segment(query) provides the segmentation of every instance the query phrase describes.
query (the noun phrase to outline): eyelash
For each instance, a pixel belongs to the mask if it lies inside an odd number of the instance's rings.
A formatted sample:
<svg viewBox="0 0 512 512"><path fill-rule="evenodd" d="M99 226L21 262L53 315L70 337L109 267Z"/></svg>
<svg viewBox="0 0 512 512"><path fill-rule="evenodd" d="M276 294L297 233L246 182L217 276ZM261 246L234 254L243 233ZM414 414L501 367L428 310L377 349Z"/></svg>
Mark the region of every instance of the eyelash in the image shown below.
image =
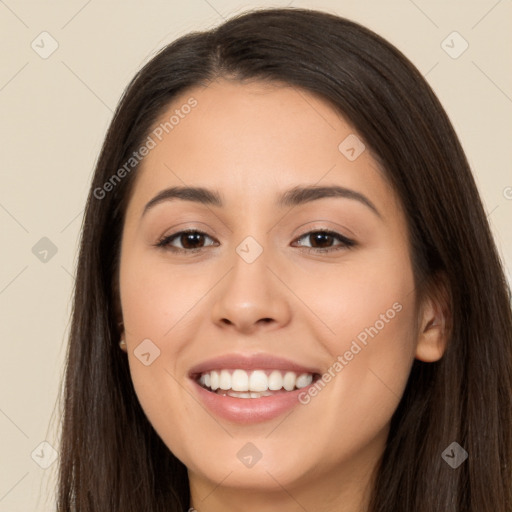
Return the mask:
<svg viewBox="0 0 512 512"><path fill-rule="evenodd" d="M341 245L325 248L303 247L301 248L307 252L320 253L327 253L345 249L349 249L357 245L355 241L351 240L336 232L328 229L318 229L302 234L297 240L315 234L322 234L333 237L339 241ZM188 249L170 246L170 243L175 239L179 239L181 235L188 234L197 234L212 238L204 232L194 229L190 229L177 232L173 234L164 237L155 244L156 247L171 251L175 253L196 253L206 248L204 247Z"/></svg>

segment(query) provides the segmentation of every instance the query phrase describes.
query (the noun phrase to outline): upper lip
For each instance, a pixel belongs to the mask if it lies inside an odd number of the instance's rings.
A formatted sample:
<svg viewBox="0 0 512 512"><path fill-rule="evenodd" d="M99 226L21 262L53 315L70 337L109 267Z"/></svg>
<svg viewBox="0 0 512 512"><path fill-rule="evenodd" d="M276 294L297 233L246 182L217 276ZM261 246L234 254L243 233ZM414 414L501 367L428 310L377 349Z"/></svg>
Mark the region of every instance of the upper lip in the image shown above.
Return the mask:
<svg viewBox="0 0 512 512"><path fill-rule="evenodd" d="M192 367L189 372L189 376L193 377L209 371L220 369L241 369L246 370L269 369L293 371L297 373L305 373L316 374L321 373L319 369L306 366L292 360L269 354L260 353L256 354L228 354L215 357L204 361Z"/></svg>

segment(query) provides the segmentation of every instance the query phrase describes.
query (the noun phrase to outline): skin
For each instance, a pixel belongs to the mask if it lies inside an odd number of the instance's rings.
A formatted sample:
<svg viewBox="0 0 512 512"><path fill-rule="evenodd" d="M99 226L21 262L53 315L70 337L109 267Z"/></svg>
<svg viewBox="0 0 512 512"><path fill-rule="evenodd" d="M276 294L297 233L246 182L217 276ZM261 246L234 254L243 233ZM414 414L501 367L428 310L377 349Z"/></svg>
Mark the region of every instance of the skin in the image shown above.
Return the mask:
<svg viewBox="0 0 512 512"><path fill-rule="evenodd" d="M187 91L174 100L158 122L168 120L171 114L193 96L199 104L143 159L126 212L121 251L120 294L128 361L137 396L148 418L167 446L188 467L192 506L199 511L297 511L310 510L355 512L365 509L374 470L384 449L390 421L403 393L414 358L429 362L441 358L445 347L443 306L431 296L418 302L410 258L406 220L401 205L367 148L355 161L349 161L337 147L354 129L321 98L283 85L257 82L246 84L222 79ZM194 364L227 353L270 353L327 371L364 329L374 325L397 302L402 308L310 402L267 422L242 425L216 417L199 403L187 374ZM340 185L365 195L377 208L379 215L358 200L335 197L324 198L293 207L278 208L276 196L297 185ZM225 206L219 207L182 200L162 201L142 215L145 205L164 188L186 185L206 187L220 192ZM155 246L163 237L192 227L209 235L195 243L200 252L183 254ZM355 246L330 252L313 251L322 247L341 247L335 238L321 244L305 233L331 229L356 242ZM249 235L261 245L263 253L250 265L234 250ZM149 339L160 349L160 356L146 367L133 353L143 339ZM236 453L250 441L263 455L251 469L243 466ZM183 238L171 242L180 248Z"/></svg>

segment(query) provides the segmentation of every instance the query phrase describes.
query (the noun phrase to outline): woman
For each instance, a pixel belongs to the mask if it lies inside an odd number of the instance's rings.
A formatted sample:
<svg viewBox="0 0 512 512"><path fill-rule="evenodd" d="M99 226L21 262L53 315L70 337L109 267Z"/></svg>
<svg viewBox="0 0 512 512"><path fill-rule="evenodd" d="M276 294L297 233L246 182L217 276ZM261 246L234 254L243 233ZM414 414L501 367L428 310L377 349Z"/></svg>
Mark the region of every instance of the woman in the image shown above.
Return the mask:
<svg viewBox="0 0 512 512"><path fill-rule="evenodd" d="M397 49L361 25L324 13L298 9L274 9L244 14L209 32L190 34L167 46L137 74L122 98L107 135L91 186L82 234L66 377L58 507L63 511L299 510L395 512L408 511L504 512L512 510L511 451L512 320L507 286L478 192L460 144L441 105L420 74Z"/></svg>

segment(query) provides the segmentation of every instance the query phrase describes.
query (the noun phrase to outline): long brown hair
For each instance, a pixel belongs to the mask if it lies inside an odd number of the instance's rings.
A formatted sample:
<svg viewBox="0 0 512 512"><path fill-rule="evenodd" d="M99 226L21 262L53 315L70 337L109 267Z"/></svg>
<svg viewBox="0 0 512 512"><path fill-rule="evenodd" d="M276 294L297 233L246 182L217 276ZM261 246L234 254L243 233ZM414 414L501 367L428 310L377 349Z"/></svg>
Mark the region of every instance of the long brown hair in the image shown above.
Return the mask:
<svg viewBox="0 0 512 512"><path fill-rule="evenodd" d="M510 512L512 508L512 322L509 291L475 183L461 145L438 99L416 68L393 46L363 26L333 15L304 9L270 9L243 14L210 31L190 34L165 47L135 76L122 97L104 141L87 202L81 240L63 396L64 413L60 458L58 509L63 512L165 512L186 510L189 506L189 487L186 468L165 446L142 411L132 385L127 359L118 347L119 329L118 263L124 214L137 166L106 190L105 185L145 140L154 122L178 93L220 77L285 83L316 94L337 109L362 137L399 195L407 218L418 295L438 274L445 276L451 299L451 336L444 356L436 364L414 361L407 387L392 420L387 445L377 472L369 512ZM470 454L467 460L454 470L440 454L455 440Z"/></svg>

